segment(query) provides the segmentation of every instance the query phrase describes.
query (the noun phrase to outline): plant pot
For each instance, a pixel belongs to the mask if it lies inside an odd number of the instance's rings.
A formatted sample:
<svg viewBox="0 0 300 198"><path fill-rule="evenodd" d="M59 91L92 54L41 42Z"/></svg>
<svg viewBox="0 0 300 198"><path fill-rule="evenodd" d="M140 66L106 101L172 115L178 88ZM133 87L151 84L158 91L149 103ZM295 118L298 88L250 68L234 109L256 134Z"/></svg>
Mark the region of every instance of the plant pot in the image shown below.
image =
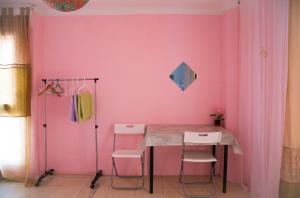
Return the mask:
<svg viewBox="0 0 300 198"><path fill-rule="evenodd" d="M214 125L217 126L221 126L221 120L214 120Z"/></svg>

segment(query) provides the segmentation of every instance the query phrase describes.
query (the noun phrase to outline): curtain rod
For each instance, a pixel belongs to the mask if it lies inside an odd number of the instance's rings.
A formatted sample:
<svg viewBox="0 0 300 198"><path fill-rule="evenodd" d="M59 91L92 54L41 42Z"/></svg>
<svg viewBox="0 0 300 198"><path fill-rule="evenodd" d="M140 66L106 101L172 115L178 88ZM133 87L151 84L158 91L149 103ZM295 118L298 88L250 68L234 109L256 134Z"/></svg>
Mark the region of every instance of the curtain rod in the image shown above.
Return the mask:
<svg viewBox="0 0 300 198"><path fill-rule="evenodd" d="M0 8L9 7L14 8L18 8L27 7L32 9L36 6L34 4L30 4L28 3L24 4L12 3L0 3Z"/></svg>

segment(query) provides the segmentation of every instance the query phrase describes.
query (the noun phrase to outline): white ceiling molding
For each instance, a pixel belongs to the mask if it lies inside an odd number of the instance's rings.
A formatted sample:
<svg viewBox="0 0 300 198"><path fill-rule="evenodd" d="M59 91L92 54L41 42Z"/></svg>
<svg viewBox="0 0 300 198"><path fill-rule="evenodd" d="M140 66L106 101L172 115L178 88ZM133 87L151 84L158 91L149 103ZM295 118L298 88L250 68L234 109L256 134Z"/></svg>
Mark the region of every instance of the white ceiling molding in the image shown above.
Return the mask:
<svg viewBox="0 0 300 198"><path fill-rule="evenodd" d="M76 11L70 12L61 12L49 7L43 0L0 0L0 6L11 6L13 7L25 5L33 5L35 12L40 15L47 16L55 16L78 15L127 15L150 14L178 14L207 15L218 15L238 6L238 0L91 0L82 8Z"/></svg>

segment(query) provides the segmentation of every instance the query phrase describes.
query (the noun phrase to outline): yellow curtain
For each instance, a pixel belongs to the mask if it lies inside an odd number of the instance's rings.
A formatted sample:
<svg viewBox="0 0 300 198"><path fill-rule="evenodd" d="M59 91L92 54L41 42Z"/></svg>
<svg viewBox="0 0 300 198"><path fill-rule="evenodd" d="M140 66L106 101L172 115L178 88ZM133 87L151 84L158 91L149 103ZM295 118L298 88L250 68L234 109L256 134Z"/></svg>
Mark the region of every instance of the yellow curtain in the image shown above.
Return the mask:
<svg viewBox="0 0 300 198"><path fill-rule="evenodd" d="M31 110L31 69L29 33L30 12L30 8L22 8L17 11L11 8L2 8L0 16L0 170L3 177L14 180L24 182L28 181L30 162L30 147L32 135L31 134Z"/></svg>
<svg viewBox="0 0 300 198"><path fill-rule="evenodd" d="M300 198L300 86L300 54L299 56L300 48L300 0L290 0L289 11L289 64L288 87L287 99L286 118L286 123L284 141L281 172L280 197L283 198Z"/></svg>

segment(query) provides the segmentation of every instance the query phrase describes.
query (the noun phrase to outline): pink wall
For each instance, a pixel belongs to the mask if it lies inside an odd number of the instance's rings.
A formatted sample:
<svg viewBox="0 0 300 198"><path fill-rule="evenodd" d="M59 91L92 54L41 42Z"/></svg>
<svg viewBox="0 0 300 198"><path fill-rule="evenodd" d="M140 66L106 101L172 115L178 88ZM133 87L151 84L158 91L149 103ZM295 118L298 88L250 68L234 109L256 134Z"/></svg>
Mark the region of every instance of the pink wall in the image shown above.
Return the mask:
<svg viewBox="0 0 300 198"><path fill-rule="evenodd" d="M41 17L42 23L42 46L33 46L39 48L36 52L43 60L38 62L44 77L53 78L101 77L97 89L98 114L100 150L100 166L106 174L110 174L111 168L112 136L112 125L119 122L152 123L212 123L208 114L223 106L227 110L225 114L229 116L227 124L235 130L233 123L236 119L235 108L231 110L234 91L226 89L226 100L222 102L222 64L228 64L229 71L235 71L235 66L230 69L230 63L235 61L235 56L231 54L229 60L222 58L221 54L227 50L227 42L220 42L224 38L228 39L228 49L234 48L235 41L230 29L236 27L235 23L226 22L236 14L234 12L224 19L220 16L165 15L113 16L87 16ZM94 132L92 121L80 125L70 122L69 115L70 97L59 98L52 96L48 96L48 161L49 167L54 168L60 173L93 173L95 169ZM156 149L155 173L159 175L178 175L180 162L180 147ZM200 76L184 93L169 79L169 75L183 60ZM42 145L43 147L41 126L39 132L40 150L40 165L43 166ZM227 72L225 82L227 86L235 83L228 78L235 77L235 73ZM127 166L122 166L123 170L128 172L133 167ZM36 115L40 117L42 110L37 108ZM35 80L42 86L39 76L35 76ZM226 29L226 35L221 36L222 28Z"/></svg>
<svg viewBox="0 0 300 198"><path fill-rule="evenodd" d="M238 126L239 119L238 118L238 104L239 74L238 76L239 68L239 9L238 8L229 11L223 14L221 24L222 29L221 40L221 50L222 78L222 106L224 110L225 118L225 127L234 133L236 137L239 137ZM231 180L236 181L241 181L241 168L240 164L241 156L235 155L231 152L229 155L229 168L228 175Z"/></svg>

